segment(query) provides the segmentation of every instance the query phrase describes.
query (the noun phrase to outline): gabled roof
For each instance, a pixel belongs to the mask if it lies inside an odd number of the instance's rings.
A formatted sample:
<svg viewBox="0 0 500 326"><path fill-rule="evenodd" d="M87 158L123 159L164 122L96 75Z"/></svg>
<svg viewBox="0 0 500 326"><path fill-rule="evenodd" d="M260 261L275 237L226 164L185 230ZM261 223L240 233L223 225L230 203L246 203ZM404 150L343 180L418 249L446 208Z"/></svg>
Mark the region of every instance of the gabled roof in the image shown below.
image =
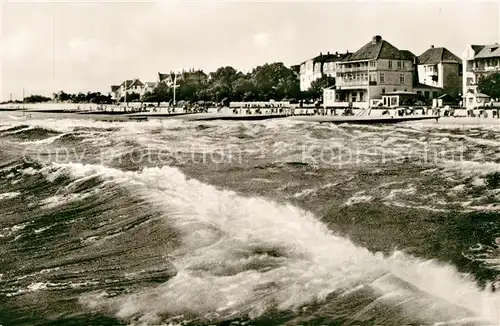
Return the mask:
<svg viewBox="0 0 500 326"><path fill-rule="evenodd" d="M479 46L473 46L472 46L474 50L476 53L475 57L476 58L483 58L500 57L500 45L498 44L492 44L490 45L481 45L482 48L478 51L476 52L474 48L475 47L479 50Z"/></svg>
<svg viewBox="0 0 500 326"><path fill-rule="evenodd" d="M127 88L127 89L133 86L144 86L144 84L138 79L135 79L131 80L125 80L125 81L121 83L120 87L123 86Z"/></svg>
<svg viewBox="0 0 500 326"><path fill-rule="evenodd" d="M416 57L417 56L410 51L408 50L400 50L405 58L407 59L405 60L409 60L413 61Z"/></svg>
<svg viewBox="0 0 500 326"><path fill-rule="evenodd" d="M337 53L339 52L332 53L328 52L325 54L321 53L317 56L302 62L302 63L298 65L296 65L300 67L301 64L303 64L308 61L312 60L314 62L312 63L321 62L333 62L338 61L345 60L348 55L350 54L349 52L345 53Z"/></svg>
<svg viewBox="0 0 500 326"><path fill-rule="evenodd" d="M145 86L150 87L152 88L156 86L156 82L145 82Z"/></svg>
<svg viewBox="0 0 500 326"><path fill-rule="evenodd" d="M462 60L457 56L444 47L440 47L436 48L432 46L432 47L427 50L418 57L418 64L429 64L450 63L462 63Z"/></svg>
<svg viewBox="0 0 500 326"><path fill-rule="evenodd" d="M122 82L120 86L126 86L124 87L128 88L133 84L134 80L124 80L126 81Z"/></svg>
<svg viewBox="0 0 500 326"><path fill-rule="evenodd" d="M172 75L169 73L159 73L161 72L158 73L159 79L160 82L165 80L170 76Z"/></svg>
<svg viewBox="0 0 500 326"><path fill-rule="evenodd" d="M120 85L111 85L111 91L113 92L117 91L120 87Z"/></svg>
<svg viewBox="0 0 500 326"><path fill-rule="evenodd" d="M402 51L397 48L388 42L384 40L378 35L373 37L373 39L351 55L349 57L346 61L355 61L366 60L383 59L406 60L410 60L408 51Z"/></svg>
<svg viewBox="0 0 500 326"><path fill-rule="evenodd" d="M475 53L476 54L481 51L484 47L484 45L471 45L471 47Z"/></svg>
<svg viewBox="0 0 500 326"><path fill-rule="evenodd" d="M144 82L143 84L139 79L135 79L131 85L130 86L130 87L135 86L144 86Z"/></svg>

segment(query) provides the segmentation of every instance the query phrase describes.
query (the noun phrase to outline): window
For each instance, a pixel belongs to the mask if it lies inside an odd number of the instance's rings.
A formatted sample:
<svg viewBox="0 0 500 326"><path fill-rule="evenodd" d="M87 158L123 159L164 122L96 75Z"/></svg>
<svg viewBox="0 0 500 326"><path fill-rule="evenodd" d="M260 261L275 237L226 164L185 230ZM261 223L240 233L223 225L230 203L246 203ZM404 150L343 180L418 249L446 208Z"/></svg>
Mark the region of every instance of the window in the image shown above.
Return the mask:
<svg viewBox="0 0 500 326"><path fill-rule="evenodd" d="M400 83L403 84L405 83L405 75L404 74L400 74Z"/></svg>
<svg viewBox="0 0 500 326"><path fill-rule="evenodd" d="M437 98L438 94L437 92L433 92L433 94L432 92L433 98Z"/></svg>
<svg viewBox="0 0 500 326"><path fill-rule="evenodd" d="M381 93L384 94L385 94L385 88L382 88Z"/></svg>
<svg viewBox="0 0 500 326"><path fill-rule="evenodd" d="M402 67L405 68L405 62L403 60L402 65Z"/></svg>
<svg viewBox="0 0 500 326"><path fill-rule="evenodd" d="M417 92L416 93L420 95L421 95L421 91L417 90Z"/></svg>
<svg viewBox="0 0 500 326"><path fill-rule="evenodd" d="M397 68L400 69L401 67L401 61L397 61Z"/></svg>
<svg viewBox="0 0 500 326"><path fill-rule="evenodd" d="M424 94L425 98L429 98L429 91L424 91Z"/></svg>
<svg viewBox="0 0 500 326"><path fill-rule="evenodd" d="M380 73L380 77L379 80L380 78L380 83L385 83L385 77L384 73Z"/></svg>
<svg viewBox="0 0 500 326"><path fill-rule="evenodd" d="M396 92L398 90L395 88L394 87L393 92Z"/></svg>
<svg viewBox="0 0 500 326"><path fill-rule="evenodd" d="M389 69L392 69L392 61L390 61L388 62L389 66Z"/></svg>
<svg viewBox="0 0 500 326"><path fill-rule="evenodd" d="M370 65L371 67L375 67L375 61L370 61Z"/></svg>

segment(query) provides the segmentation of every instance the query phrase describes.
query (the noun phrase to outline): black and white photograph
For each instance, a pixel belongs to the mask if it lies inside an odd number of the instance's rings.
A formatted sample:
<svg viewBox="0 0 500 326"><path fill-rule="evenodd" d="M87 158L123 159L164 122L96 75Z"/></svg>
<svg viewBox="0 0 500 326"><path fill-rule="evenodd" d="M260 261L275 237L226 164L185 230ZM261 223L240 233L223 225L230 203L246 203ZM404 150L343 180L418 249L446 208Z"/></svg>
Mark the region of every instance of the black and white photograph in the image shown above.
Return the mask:
<svg viewBox="0 0 500 326"><path fill-rule="evenodd" d="M500 326L500 1L475 1L133 0L4 0L0 2L0 326Z"/></svg>

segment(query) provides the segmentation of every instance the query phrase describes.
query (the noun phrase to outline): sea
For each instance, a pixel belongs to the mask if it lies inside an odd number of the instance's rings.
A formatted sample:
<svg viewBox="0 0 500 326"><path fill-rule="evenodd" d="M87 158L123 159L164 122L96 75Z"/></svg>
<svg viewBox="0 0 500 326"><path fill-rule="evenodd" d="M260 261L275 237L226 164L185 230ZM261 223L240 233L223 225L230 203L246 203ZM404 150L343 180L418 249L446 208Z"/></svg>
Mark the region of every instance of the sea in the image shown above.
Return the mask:
<svg viewBox="0 0 500 326"><path fill-rule="evenodd" d="M500 325L500 288L497 283L500 266L500 120L453 118L388 125L335 125L277 119L253 122L224 121L192 122L172 119L122 122L96 121L71 115L34 114L27 116L13 112L0 112L0 326L23 325L351 325Z"/></svg>

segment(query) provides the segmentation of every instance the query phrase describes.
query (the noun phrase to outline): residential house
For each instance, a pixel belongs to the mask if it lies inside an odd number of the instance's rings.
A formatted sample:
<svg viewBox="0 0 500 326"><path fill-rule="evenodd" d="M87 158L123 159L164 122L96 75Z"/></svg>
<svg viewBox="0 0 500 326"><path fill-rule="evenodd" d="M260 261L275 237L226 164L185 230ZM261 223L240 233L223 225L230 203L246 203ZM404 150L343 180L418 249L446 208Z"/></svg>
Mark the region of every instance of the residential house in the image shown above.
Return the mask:
<svg viewBox="0 0 500 326"><path fill-rule="evenodd" d="M299 74L300 78L300 87L301 91L305 91L309 90L313 81L319 79L325 75L335 77L336 75L336 69L335 62L343 59L349 54L339 54L337 51L334 55L329 52L326 54L320 53L319 55L311 59L305 61L300 64L300 70Z"/></svg>
<svg viewBox="0 0 500 326"><path fill-rule="evenodd" d="M145 82L144 85L144 87L142 91L141 96L142 98L145 94L149 93L152 93L154 90L157 84L156 82Z"/></svg>
<svg viewBox="0 0 500 326"><path fill-rule="evenodd" d="M184 70L180 73L177 73L177 83L183 81L187 82L191 84L202 84L208 80L208 76L201 70L189 69L191 70L185 71ZM174 72L166 73L162 73L158 72L158 83L166 83L169 87L173 86L176 74Z"/></svg>
<svg viewBox="0 0 500 326"><path fill-rule="evenodd" d="M417 76L418 84L414 85L414 90L418 93L422 94L426 99L434 99L446 93L455 98L461 92L462 84L462 60L457 56L447 49L443 47L437 47L432 46L417 58Z"/></svg>
<svg viewBox="0 0 500 326"><path fill-rule="evenodd" d="M414 75L414 56L411 52L404 50L400 50L378 35L376 35L366 44L357 51L348 55L342 60L336 63L336 83L335 87L324 91L324 106L336 105L333 102L340 102L357 103L352 106L367 107L372 99L381 99L384 94L399 93L403 92L408 93L413 91Z"/></svg>
<svg viewBox="0 0 500 326"><path fill-rule="evenodd" d="M140 97L142 93L143 95L145 84L137 78L129 80L127 80L123 81L120 85L112 85L111 87L111 91L113 98L117 100L122 100L120 99L124 98L125 92L127 95L132 94L138 94Z"/></svg>
<svg viewBox="0 0 500 326"><path fill-rule="evenodd" d="M484 45L468 45L463 56L463 97L464 105L467 109L483 105L491 100L488 95L482 94L478 91L477 86L479 79L489 74L496 72L500 72L500 45L496 44Z"/></svg>
<svg viewBox="0 0 500 326"><path fill-rule="evenodd" d="M112 99L115 100L119 99L120 98L119 94L120 95L119 91L120 89L120 85L111 85L111 90L110 94Z"/></svg>

